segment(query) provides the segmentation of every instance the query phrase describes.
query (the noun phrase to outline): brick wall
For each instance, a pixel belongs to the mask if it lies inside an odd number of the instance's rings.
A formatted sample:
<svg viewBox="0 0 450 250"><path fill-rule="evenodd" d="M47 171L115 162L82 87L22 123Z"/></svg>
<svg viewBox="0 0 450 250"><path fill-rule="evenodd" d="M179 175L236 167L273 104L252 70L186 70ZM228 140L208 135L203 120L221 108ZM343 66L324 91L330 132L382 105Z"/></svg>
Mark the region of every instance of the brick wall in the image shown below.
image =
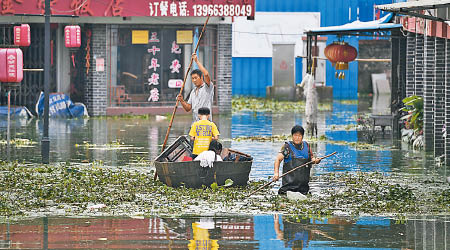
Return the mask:
<svg viewBox="0 0 450 250"><path fill-rule="evenodd" d="M450 165L450 39L445 39L433 37L425 37L419 34L409 33L407 38L406 49L407 56L406 69L406 93L408 96L413 94L424 97L424 134L425 150L433 152L435 157L444 155L446 165ZM443 130L445 124L447 137L443 138Z"/></svg>
<svg viewBox="0 0 450 250"><path fill-rule="evenodd" d="M435 78L434 91L434 151L436 156L441 156L444 152L444 140L442 131L445 119L445 94L444 90L445 86L445 39L441 38L435 38L435 61L434 74Z"/></svg>
<svg viewBox="0 0 450 250"><path fill-rule="evenodd" d="M423 81L424 89L424 139L424 147L426 151L434 151L434 92L435 76L434 78L435 70L435 37L430 37L426 36L424 43L424 83ZM421 48L417 47L416 49L418 50Z"/></svg>
<svg viewBox="0 0 450 250"><path fill-rule="evenodd" d="M89 114L92 116L97 116L106 115L107 99L107 71L108 67L106 65L108 61L107 56L107 43L106 38L109 37L108 29L107 25L101 24L96 24L92 26L92 31L90 53L90 67L89 74L87 78L87 82L85 86L85 99ZM95 62L96 58L103 58L105 63L105 71L101 72L95 71Z"/></svg>
<svg viewBox="0 0 450 250"><path fill-rule="evenodd" d="M406 80L407 60L407 38L402 37L401 39L400 37L399 52L399 71L398 73L399 77L398 82L399 80L398 87L399 88L398 95L399 100L400 104L401 102L406 96ZM395 109L398 110L399 106L396 106Z"/></svg>
<svg viewBox="0 0 450 250"><path fill-rule="evenodd" d="M407 52L406 69L406 96L411 96L415 94L415 71L414 73L415 67L415 54L416 38L416 34L414 33L408 33L407 39L406 54Z"/></svg>
<svg viewBox="0 0 450 250"><path fill-rule="evenodd" d="M424 81L424 36L419 34L416 34L415 55L415 61L414 59L415 64L414 66L415 72L414 70L415 75L414 82L415 82L414 87L414 91L415 95L423 97Z"/></svg>
<svg viewBox="0 0 450 250"><path fill-rule="evenodd" d="M217 87L219 112L231 112L232 82L232 24L219 24L217 33L218 39L218 66Z"/></svg>
<svg viewBox="0 0 450 250"><path fill-rule="evenodd" d="M446 41L445 70L445 116L446 136L447 134L445 141L445 153L446 165L450 165L450 39L447 39Z"/></svg>

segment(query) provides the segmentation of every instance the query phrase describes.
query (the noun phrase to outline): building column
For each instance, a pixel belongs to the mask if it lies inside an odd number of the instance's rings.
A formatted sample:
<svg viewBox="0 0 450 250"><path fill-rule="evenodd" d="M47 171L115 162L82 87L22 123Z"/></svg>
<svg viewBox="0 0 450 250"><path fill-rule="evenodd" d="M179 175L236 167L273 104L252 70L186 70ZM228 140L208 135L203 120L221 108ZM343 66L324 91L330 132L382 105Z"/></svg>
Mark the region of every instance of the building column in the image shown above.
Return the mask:
<svg viewBox="0 0 450 250"><path fill-rule="evenodd" d="M400 86L399 81L399 73L398 75L400 56L400 39L396 37L399 35L397 32L392 32L393 36L391 39L391 101L392 103L397 101L399 95L398 91ZM395 105L391 105L391 114L395 112L396 107ZM394 131L398 131L397 130L393 128Z"/></svg>
<svg viewBox="0 0 450 250"><path fill-rule="evenodd" d="M88 111L91 116L99 116L106 115L107 101L107 68L108 59L107 56L107 37L109 37L109 25L101 24L94 24L92 27L92 32L90 48L90 63L89 74L88 74L85 92L85 98ZM101 60L104 59L104 71L96 72L96 60Z"/></svg>
<svg viewBox="0 0 450 250"><path fill-rule="evenodd" d="M423 97L424 83L424 36L420 34L416 34L415 47L415 54L414 59L415 57L414 63L415 61L414 70L414 93L415 95Z"/></svg>
<svg viewBox="0 0 450 250"><path fill-rule="evenodd" d="M231 112L232 84L232 24L219 24L218 27L217 37L218 45L218 65L217 86L218 104L220 113L225 112Z"/></svg>
<svg viewBox="0 0 450 250"><path fill-rule="evenodd" d="M401 102L406 96L406 80L407 60L407 38L403 37L400 38L399 51L399 67L398 71L399 77L398 79L399 83L399 101ZM397 111L399 107L398 105L397 109Z"/></svg>
<svg viewBox="0 0 450 250"><path fill-rule="evenodd" d="M441 38L435 38L435 62L434 73L435 77L434 92L434 148L435 156L441 156L444 152L444 147L445 143L442 130L444 126L445 118L445 53L445 39Z"/></svg>
<svg viewBox="0 0 450 250"><path fill-rule="evenodd" d="M424 82L423 109L423 125L424 147L425 151L434 151L434 91L434 70L436 64L435 59L436 54L435 47L435 38L430 36L426 36L425 39L424 64L425 72Z"/></svg>
<svg viewBox="0 0 450 250"><path fill-rule="evenodd" d="M415 60L416 38L416 34L411 32L407 34L407 40L406 51L408 60L406 62L406 96L410 96L415 95Z"/></svg>
<svg viewBox="0 0 450 250"><path fill-rule="evenodd" d="M446 129L445 146L445 155L446 165L450 167L450 39L446 39L445 60L445 125Z"/></svg>

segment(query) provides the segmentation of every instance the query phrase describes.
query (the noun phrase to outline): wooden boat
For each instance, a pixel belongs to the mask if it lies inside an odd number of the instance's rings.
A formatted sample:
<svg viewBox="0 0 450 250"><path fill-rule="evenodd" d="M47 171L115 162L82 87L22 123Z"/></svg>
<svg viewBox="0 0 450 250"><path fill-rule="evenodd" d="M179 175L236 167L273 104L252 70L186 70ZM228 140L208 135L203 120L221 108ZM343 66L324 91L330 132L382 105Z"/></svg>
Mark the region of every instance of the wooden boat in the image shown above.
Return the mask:
<svg viewBox="0 0 450 250"><path fill-rule="evenodd" d="M219 185L224 185L226 180L230 178L233 182L233 186L243 186L247 185L251 168L253 158L251 156L234 150L226 148L222 150L221 158L227 160L220 162L214 162L213 167L200 167L200 161L185 160L190 158L192 147L186 137L181 136L156 158L154 162L159 179L165 184L172 187L177 187L184 186L188 188L200 188L204 186L208 187L215 182Z"/></svg>

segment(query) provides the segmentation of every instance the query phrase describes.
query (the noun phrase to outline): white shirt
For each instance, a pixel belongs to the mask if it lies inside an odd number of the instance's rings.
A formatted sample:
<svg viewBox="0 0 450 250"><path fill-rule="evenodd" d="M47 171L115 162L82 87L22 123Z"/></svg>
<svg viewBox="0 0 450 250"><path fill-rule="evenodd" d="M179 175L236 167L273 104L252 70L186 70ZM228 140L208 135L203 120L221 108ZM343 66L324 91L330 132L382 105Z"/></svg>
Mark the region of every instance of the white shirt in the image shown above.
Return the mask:
<svg viewBox="0 0 450 250"><path fill-rule="evenodd" d="M213 162L216 161L223 161L220 155L215 155L217 154L213 151L207 150L209 151L204 151L197 156L194 160L195 161L200 161L200 166L203 167L208 167L212 168L213 166Z"/></svg>
<svg viewBox="0 0 450 250"><path fill-rule="evenodd" d="M212 106L214 94L214 86L212 82L212 80L209 85L205 83L197 90L197 87L194 87L190 94L189 99L186 103L191 104L193 119L194 122L199 120L198 113L198 109L204 107L205 107L209 108L211 113L209 119L211 122L212 120Z"/></svg>

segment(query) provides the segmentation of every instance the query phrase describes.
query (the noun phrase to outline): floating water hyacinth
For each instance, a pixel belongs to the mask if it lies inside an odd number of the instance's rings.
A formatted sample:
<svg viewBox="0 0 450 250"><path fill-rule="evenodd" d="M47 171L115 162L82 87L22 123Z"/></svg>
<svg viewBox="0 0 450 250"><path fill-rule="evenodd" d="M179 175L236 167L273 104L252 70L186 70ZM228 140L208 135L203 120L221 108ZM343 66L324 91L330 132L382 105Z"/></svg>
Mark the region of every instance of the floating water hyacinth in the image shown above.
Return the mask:
<svg viewBox="0 0 450 250"><path fill-rule="evenodd" d="M260 112L265 111L288 112L297 112L301 113L305 111L305 102L301 101L294 102L288 101L276 101L271 99L257 98L238 97L232 99L232 107L233 111L240 111L244 110L251 111L256 111ZM319 111L324 111L332 109L332 103L319 103Z"/></svg>
<svg viewBox="0 0 450 250"><path fill-rule="evenodd" d="M15 138L10 140L10 144L15 146L16 147L31 147L36 144L38 143L33 141L32 140L20 138ZM7 140L0 140L0 144L5 145L9 144L8 143Z"/></svg>
<svg viewBox="0 0 450 250"><path fill-rule="evenodd" d="M392 173L385 175L378 173L332 173L313 176L311 182L329 183L304 200L291 201L269 189L262 190L249 198L248 194L262 185L266 181L250 181L247 187L229 187L229 181L223 186L206 187L202 189L174 188L168 187L158 181L153 181L153 173L148 167L136 168L114 168L103 166L101 162L86 164L22 165L18 163L0 162L0 216L55 215L116 215L156 215L175 216L183 214L216 213L253 214L280 212L287 214L306 214L312 216L374 214L399 215L434 214L450 214L450 192L447 181L431 174L421 179L406 174Z"/></svg>

